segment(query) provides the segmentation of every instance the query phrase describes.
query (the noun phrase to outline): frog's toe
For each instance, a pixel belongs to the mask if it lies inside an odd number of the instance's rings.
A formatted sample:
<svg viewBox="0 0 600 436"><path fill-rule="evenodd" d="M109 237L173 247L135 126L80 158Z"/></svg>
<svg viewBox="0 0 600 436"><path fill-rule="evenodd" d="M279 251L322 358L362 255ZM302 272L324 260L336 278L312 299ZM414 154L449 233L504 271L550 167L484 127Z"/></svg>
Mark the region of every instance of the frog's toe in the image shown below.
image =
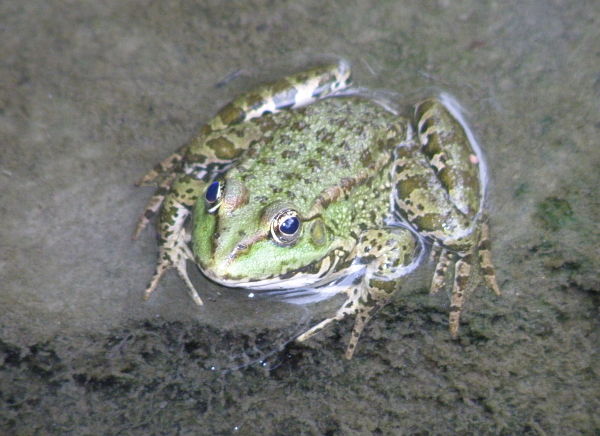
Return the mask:
<svg viewBox="0 0 600 436"><path fill-rule="evenodd" d="M465 298L465 294L468 290L469 278L471 272L470 255L467 255L462 258L458 259L455 265L455 276L451 294L449 321L449 326L451 337L455 340L458 336L458 332L460 321L460 317Z"/></svg>
<svg viewBox="0 0 600 436"><path fill-rule="evenodd" d="M489 226L487 221L487 217L484 217L481 228L481 236L478 244L479 266L486 284L497 296L501 295L501 292L497 283L494 266L492 261L489 232Z"/></svg>
<svg viewBox="0 0 600 436"><path fill-rule="evenodd" d="M202 306L203 302L188 276L187 269L187 259L193 259L193 255L187 243L187 236L176 242L175 247L163 247L159 255L159 260L156 266L155 272L149 284L144 293L144 299L147 300L154 291L161 279L168 270L173 268L177 270L179 276L185 282L188 292L192 299L197 305Z"/></svg>
<svg viewBox="0 0 600 436"><path fill-rule="evenodd" d="M338 316L334 316L326 319L315 325L305 332L298 336L295 340L298 342L305 342L333 322L338 320Z"/></svg>
<svg viewBox="0 0 600 436"><path fill-rule="evenodd" d="M171 265L170 263L159 263L151 280L144 292L144 300L148 300L153 292L156 290L158 284L164 275L169 269L174 268L177 270L179 276L185 283L189 294L192 299L198 306L202 306L203 302L188 276L187 271L186 263L185 259L183 259L175 265Z"/></svg>
<svg viewBox="0 0 600 436"><path fill-rule="evenodd" d="M142 232L146 227L150 221L151 218L155 215L157 211L160 206L160 203L156 208L156 209L148 205L145 210L143 214L139 217L132 237L133 240L137 240Z"/></svg>
<svg viewBox="0 0 600 436"><path fill-rule="evenodd" d="M180 277L185 283L189 294L192 299L198 306L202 306L203 302L194 286L189 278L187 272L186 261L184 258L176 267L177 270Z"/></svg>
<svg viewBox="0 0 600 436"><path fill-rule="evenodd" d="M193 259L193 255L189 247L185 241L185 239L189 239L187 237L178 243L175 252L173 267L177 270L179 276L185 283L189 294L192 299L198 306L202 306L203 302L194 286L189 278L187 271L187 259Z"/></svg>
<svg viewBox="0 0 600 436"><path fill-rule="evenodd" d="M143 295L144 300L148 300L153 292L156 290L158 284L165 273L170 267L169 263L159 262L156 267L155 272L150 282L146 288L144 292L144 297Z"/></svg>
<svg viewBox="0 0 600 436"><path fill-rule="evenodd" d="M354 326L351 335L350 339L347 346L345 354L345 358L349 360L352 359L355 350L359 340L360 336L371 316L368 312L360 312L356 314Z"/></svg>
<svg viewBox="0 0 600 436"><path fill-rule="evenodd" d="M433 255L434 260L436 263L434 274L431 283L430 290L430 294L435 294L445 287L447 272L449 266L452 260L449 252L444 248L438 246L433 248L437 253Z"/></svg>

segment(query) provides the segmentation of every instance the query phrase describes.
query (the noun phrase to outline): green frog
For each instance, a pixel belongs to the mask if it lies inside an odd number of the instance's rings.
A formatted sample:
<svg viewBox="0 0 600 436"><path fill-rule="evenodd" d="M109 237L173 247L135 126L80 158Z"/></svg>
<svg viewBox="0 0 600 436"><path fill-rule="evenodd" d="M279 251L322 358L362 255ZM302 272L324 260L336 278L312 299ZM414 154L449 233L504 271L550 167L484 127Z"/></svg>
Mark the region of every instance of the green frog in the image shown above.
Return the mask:
<svg viewBox="0 0 600 436"><path fill-rule="evenodd" d="M351 359L364 327L376 311L385 305L429 251L436 264L430 292L434 293L446 287L447 276L452 277L449 327L452 338L457 336L461 310L467 294L483 279L496 294L500 294L491 260L488 223L483 208L486 184L485 168L481 152L448 97L428 99L416 105L413 119L404 119L379 102L352 90L350 64L342 59L330 65L319 66L258 87L227 104L189 142L146 174L137 184L158 183L158 188L137 224L136 238L154 215L158 213L159 253L155 274L144 292L147 299L155 290L164 273L174 268L185 283L194 303L204 304L187 274L186 261L195 262L206 277L222 285L256 290L309 288L321 293L345 293L345 301L337 312L295 338L303 342L333 322L352 315L356 319L344 357Z"/></svg>

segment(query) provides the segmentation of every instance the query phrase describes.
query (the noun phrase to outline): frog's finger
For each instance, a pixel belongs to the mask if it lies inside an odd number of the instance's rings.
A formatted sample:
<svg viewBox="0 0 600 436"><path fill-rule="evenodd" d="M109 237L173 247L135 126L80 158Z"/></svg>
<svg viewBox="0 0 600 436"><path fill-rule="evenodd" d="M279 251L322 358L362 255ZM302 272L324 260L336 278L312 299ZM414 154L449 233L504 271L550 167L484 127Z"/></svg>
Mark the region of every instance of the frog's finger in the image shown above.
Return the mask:
<svg viewBox="0 0 600 436"><path fill-rule="evenodd" d="M339 312L334 316L326 319L322 321L315 325L305 332L298 336L295 340L298 342L305 342L313 336L318 333L325 328L334 321L338 321L344 318L346 315L345 313L341 313Z"/></svg>
<svg viewBox="0 0 600 436"><path fill-rule="evenodd" d="M174 168L180 163L183 158L183 151L186 149L183 146L182 148L165 159L159 163L151 170L142 177L136 182L136 186L140 186L147 185L152 183L158 178L162 175L168 173L173 172Z"/></svg>
<svg viewBox="0 0 600 436"><path fill-rule="evenodd" d="M171 185L177 174L172 174L161 182L154 195L150 199L146 205L143 214L139 217L132 239L136 240L152 218L154 217L160 208L163 202L165 197L169 191Z"/></svg>

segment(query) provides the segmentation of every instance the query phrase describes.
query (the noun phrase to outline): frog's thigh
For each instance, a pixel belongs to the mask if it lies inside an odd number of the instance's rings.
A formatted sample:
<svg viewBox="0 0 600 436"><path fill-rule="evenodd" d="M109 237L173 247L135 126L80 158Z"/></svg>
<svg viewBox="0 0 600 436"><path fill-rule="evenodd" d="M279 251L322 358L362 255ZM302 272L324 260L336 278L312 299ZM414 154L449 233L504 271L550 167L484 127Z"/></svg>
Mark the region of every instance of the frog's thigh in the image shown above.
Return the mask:
<svg viewBox="0 0 600 436"><path fill-rule="evenodd" d="M396 149L392 175L394 184L394 202L400 215L404 216L411 223L423 234L446 244L452 242L457 235L465 234L469 228L472 220L468 217L453 204L443 184L430 164L426 156L414 147L400 147Z"/></svg>
<svg viewBox="0 0 600 436"><path fill-rule="evenodd" d="M435 169L437 176L452 202L463 214L472 217L478 212L480 204L480 192L479 169L480 161L465 131L468 127L463 125L444 104L435 99L428 99L416 106L415 116L417 127L417 132L422 151L429 161L430 166Z"/></svg>
<svg viewBox="0 0 600 436"><path fill-rule="evenodd" d="M203 192L206 184L187 175L182 175L174 183L170 192L165 199L161 210L159 230L159 257L154 275L145 292L146 299L156 288L164 273L170 269L175 268L188 287L188 291L195 302L201 306L202 302L187 275L186 260L194 258L188 247L189 237L185 230L185 224L197 199Z"/></svg>

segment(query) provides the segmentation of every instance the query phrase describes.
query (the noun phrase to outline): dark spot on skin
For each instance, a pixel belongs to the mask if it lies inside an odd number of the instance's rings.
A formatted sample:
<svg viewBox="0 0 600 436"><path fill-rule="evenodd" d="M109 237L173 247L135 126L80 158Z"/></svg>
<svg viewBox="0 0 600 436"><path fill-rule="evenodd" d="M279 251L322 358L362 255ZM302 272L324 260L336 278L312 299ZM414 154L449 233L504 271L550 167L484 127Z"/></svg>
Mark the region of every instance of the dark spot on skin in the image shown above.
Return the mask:
<svg viewBox="0 0 600 436"><path fill-rule="evenodd" d="M223 124L228 125L232 125L237 124L243 121L245 117L245 112L240 108L236 106L232 103L229 103L219 111L218 116L222 119Z"/></svg>
<svg viewBox="0 0 600 436"><path fill-rule="evenodd" d="M488 240L481 240L479 243L478 248L479 246L479 250L490 250L491 248L491 242Z"/></svg>
<svg viewBox="0 0 600 436"><path fill-rule="evenodd" d="M236 157L240 153L236 149L233 143L227 139L223 137L217 137L219 138L212 139L206 142L206 145L214 151L216 157L220 159L232 159Z"/></svg>
<svg viewBox="0 0 600 436"><path fill-rule="evenodd" d="M315 169L321 169L321 165L319 161L315 159L309 159L305 164L308 168Z"/></svg>
<svg viewBox="0 0 600 436"><path fill-rule="evenodd" d="M460 276L460 275L455 278L455 282L456 282L458 287L462 289L466 288L466 287L468 283L469 276ZM460 295L461 295L461 293L457 293Z"/></svg>
<svg viewBox="0 0 600 436"><path fill-rule="evenodd" d="M202 164L206 161L207 157L206 155L202 154L193 153L189 152L191 153L186 154L186 161L189 162L193 162L196 164Z"/></svg>
<svg viewBox="0 0 600 436"><path fill-rule="evenodd" d="M259 94L247 94L245 98L245 100L248 106L247 106L250 112L259 108L263 105L265 101L263 97Z"/></svg>
<svg viewBox="0 0 600 436"><path fill-rule="evenodd" d="M301 131L305 129L306 127L306 123L302 121L296 121L291 125L291 129L295 131Z"/></svg>
<svg viewBox="0 0 600 436"><path fill-rule="evenodd" d="M292 139L289 135L285 134L281 134L279 137L279 141L280 145L288 145L292 144Z"/></svg>
<svg viewBox="0 0 600 436"><path fill-rule="evenodd" d="M371 255L369 256L363 256L355 260L358 264L362 265L366 265L372 263L376 258L375 256Z"/></svg>
<svg viewBox="0 0 600 436"><path fill-rule="evenodd" d="M298 155L298 153L296 151L292 150L283 150L281 154L282 158L287 159L293 159L297 157Z"/></svg>
<svg viewBox="0 0 600 436"><path fill-rule="evenodd" d="M212 133L212 129L210 125L206 124L201 128L200 133L202 135L207 135L211 133Z"/></svg>
<svg viewBox="0 0 600 436"><path fill-rule="evenodd" d="M274 166L276 163L275 159L271 157L265 157L258 160L258 163L265 166Z"/></svg>
<svg viewBox="0 0 600 436"><path fill-rule="evenodd" d="M481 270L482 273L487 276L494 276L495 274L495 272L493 268L491 267L482 267Z"/></svg>

